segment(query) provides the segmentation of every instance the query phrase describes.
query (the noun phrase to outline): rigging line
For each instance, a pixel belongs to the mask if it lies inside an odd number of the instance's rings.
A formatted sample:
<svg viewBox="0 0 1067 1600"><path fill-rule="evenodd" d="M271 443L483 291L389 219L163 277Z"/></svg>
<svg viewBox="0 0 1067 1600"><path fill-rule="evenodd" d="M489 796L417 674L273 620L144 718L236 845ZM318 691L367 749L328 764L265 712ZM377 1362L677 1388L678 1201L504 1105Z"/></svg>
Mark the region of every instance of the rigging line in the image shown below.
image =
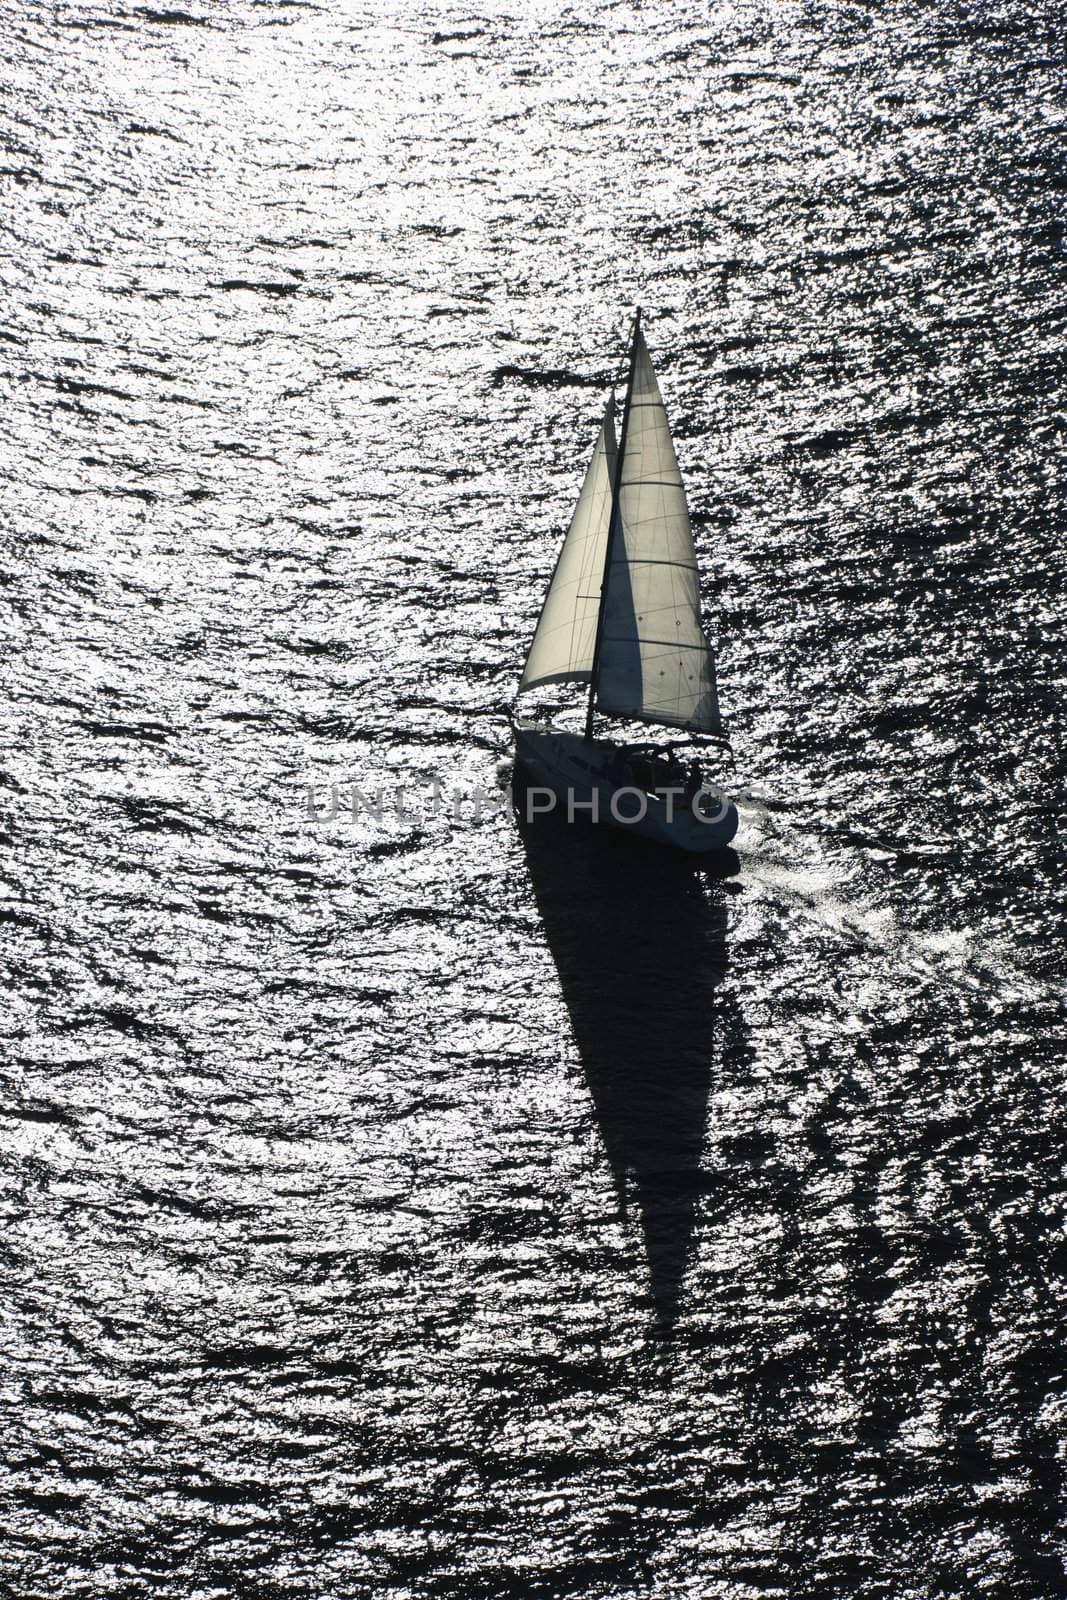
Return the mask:
<svg viewBox="0 0 1067 1600"><path fill-rule="evenodd" d="M683 570L698 573L699 569L695 562L691 564L686 562L664 560L650 557L633 557L625 556L620 559L629 566L644 565L653 565L679 568Z"/></svg>
<svg viewBox="0 0 1067 1600"><path fill-rule="evenodd" d="M637 642L642 645L661 645L672 651L686 649L706 653L707 649L706 643L686 643L681 641L660 639L638 634ZM608 641L614 643L628 643L626 637L605 635Z"/></svg>

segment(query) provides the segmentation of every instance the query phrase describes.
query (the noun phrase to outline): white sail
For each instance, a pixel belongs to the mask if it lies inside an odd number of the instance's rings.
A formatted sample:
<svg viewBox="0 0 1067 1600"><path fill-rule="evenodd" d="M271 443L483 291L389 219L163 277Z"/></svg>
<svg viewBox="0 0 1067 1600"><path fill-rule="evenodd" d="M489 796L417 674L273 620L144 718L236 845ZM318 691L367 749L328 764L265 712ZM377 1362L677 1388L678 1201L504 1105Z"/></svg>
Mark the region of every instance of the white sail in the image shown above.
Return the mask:
<svg viewBox="0 0 1067 1600"><path fill-rule="evenodd" d="M699 580L684 491L663 403L644 339L639 330L635 334L634 371L618 499L618 508L604 597L604 612L596 691L598 709L610 715L723 735L718 706L712 655L701 627Z"/></svg>
<svg viewBox="0 0 1067 1600"><path fill-rule="evenodd" d="M616 455L616 440L611 408L609 404L562 550L553 575L525 665L520 691L545 683L590 682L604 570Z"/></svg>

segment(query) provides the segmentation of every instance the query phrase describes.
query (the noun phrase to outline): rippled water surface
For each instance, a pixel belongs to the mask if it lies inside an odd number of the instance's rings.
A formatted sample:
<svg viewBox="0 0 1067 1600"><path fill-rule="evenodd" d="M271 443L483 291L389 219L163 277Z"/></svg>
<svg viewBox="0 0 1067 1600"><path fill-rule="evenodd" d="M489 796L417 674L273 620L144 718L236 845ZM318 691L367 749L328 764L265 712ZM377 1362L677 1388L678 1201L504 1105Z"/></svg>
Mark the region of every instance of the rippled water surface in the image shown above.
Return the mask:
<svg viewBox="0 0 1067 1600"><path fill-rule="evenodd" d="M296 0L13 0L3 12L0 304L3 632L3 1460L3 1592L30 1597L358 1597L913 1600L949 1596L1039 1600L1065 1593L1059 1526L1063 1358L1062 759L1063 30L1058 5L654 4L415 10ZM504 715L636 301L644 305L690 495L744 811L733 873L699 872L620 837L423 804L428 781L493 789L510 741ZM407 817L327 816L331 783L413 793Z"/></svg>

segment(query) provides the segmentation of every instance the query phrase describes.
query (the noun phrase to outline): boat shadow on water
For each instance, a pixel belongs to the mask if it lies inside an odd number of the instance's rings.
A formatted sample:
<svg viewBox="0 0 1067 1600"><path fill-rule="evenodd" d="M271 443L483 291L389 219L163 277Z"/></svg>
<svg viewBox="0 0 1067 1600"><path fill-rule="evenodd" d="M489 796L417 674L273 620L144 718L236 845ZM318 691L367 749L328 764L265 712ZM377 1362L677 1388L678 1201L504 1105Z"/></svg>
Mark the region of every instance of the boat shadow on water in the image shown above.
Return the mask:
<svg viewBox="0 0 1067 1600"><path fill-rule="evenodd" d="M726 897L721 880L738 872L738 857L729 849L696 860L618 831L550 815L526 821L521 772L515 779L516 814L533 886L622 1211L641 1225L658 1332L669 1337L677 1320L684 1277L692 1249L701 1196L708 1184L701 1167L709 1097L713 1083L717 1013L715 991L726 971Z"/></svg>

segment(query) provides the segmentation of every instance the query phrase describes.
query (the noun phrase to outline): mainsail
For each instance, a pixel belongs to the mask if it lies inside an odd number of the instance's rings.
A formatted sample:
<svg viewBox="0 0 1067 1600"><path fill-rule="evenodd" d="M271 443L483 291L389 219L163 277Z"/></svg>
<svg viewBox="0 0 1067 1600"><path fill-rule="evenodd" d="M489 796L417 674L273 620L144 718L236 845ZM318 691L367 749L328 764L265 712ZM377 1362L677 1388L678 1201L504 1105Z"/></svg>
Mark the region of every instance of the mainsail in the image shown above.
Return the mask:
<svg viewBox="0 0 1067 1600"><path fill-rule="evenodd" d="M685 496L663 402L640 327L635 329L629 406L624 418L623 453L617 488L617 505L604 584L602 631L596 665L596 705L605 714L725 736L717 701L712 653L701 627L699 579Z"/></svg>
<svg viewBox="0 0 1067 1600"><path fill-rule="evenodd" d="M699 579L685 496L663 402L637 315L634 328L629 378L618 454L613 423L613 405L609 405L527 657L520 691L542 684L572 682L591 685L585 737L591 737L593 706L609 716L686 729L727 741L718 706L712 653L701 627Z"/></svg>
<svg viewBox="0 0 1067 1600"><path fill-rule="evenodd" d="M609 404L561 553L555 569L525 665L520 691L541 684L563 682L589 682L593 663L609 527L616 458L616 442L611 403Z"/></svg>

